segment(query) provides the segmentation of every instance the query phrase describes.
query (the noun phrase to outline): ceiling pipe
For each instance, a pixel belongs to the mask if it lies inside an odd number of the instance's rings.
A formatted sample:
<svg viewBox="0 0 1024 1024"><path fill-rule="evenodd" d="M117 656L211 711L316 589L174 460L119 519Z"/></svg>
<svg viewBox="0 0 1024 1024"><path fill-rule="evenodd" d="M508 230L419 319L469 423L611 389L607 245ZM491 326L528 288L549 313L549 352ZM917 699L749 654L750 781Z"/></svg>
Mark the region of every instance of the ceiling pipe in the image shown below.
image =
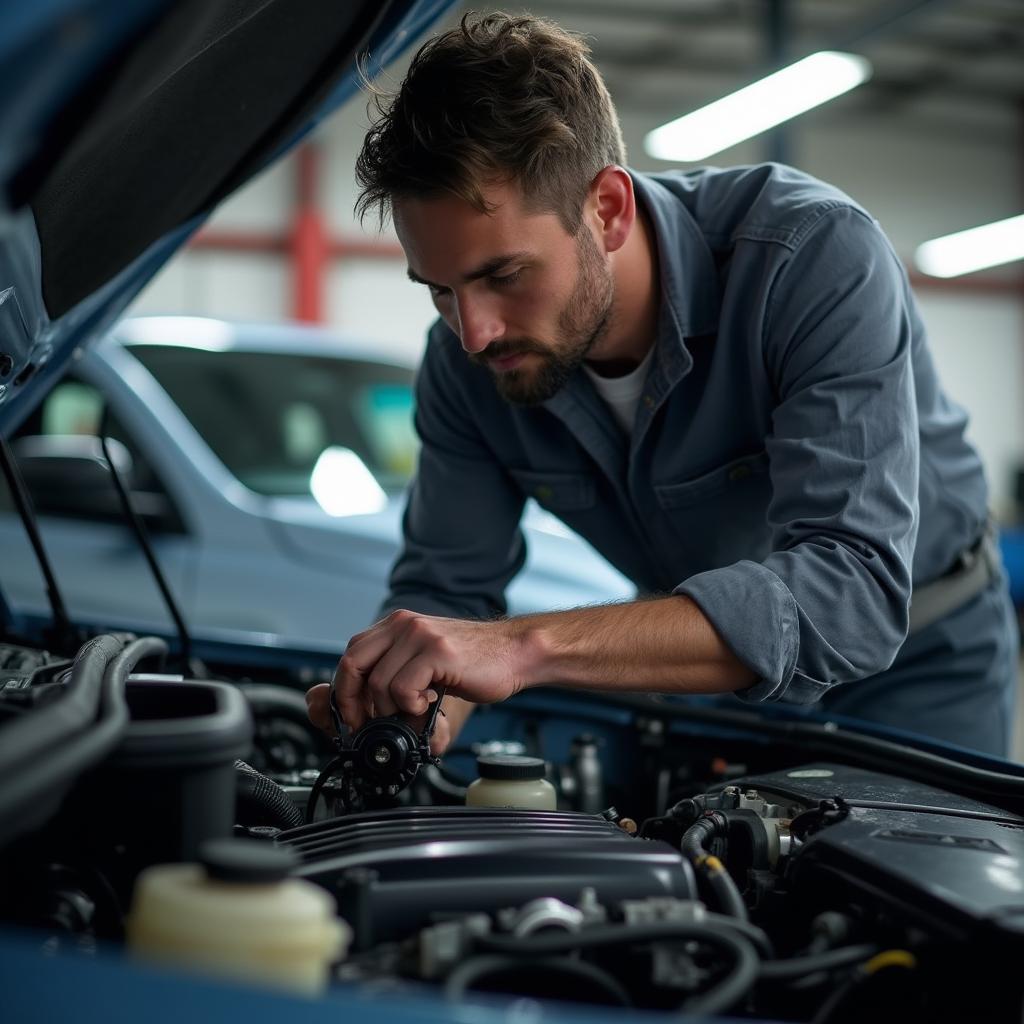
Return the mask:
<svg viewBox="0 0 1024 1024"><path fill-rule="evenodd" d="M790 24L788 0L768 0L765 9L765 31L767 46L767 54L770 64L780 68L786 65L789 48ZM789 122L784 122L769 130L765 139L765 158L769 161L785 164L793 164L792 130Z"/></svg>

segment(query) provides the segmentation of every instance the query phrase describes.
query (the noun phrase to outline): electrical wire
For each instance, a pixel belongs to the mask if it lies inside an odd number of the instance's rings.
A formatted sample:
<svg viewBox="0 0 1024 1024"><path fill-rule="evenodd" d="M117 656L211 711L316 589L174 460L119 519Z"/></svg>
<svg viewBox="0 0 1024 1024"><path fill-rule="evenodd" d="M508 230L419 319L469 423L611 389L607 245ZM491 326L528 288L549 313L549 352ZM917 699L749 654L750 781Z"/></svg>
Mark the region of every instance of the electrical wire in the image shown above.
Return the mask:
<svg viewBox="0 0 1024 1024"><path fill-rule="evenodd" d="M802 812L792 819L790 826L790 832L794 839L800 842L804 841L810 836L825 828L843 821L849 814L849 805L843 797L838 796L833 799L820 799L817 806Z"/></svg>
<svg viewBox="0 0 1024 1024"><path fill-rule="evenodd" d="M697 874L704 879L711 891L720 910L727 915L746 921L749 917L747 907L737 886L720 860L716 857L708 854L707 847L713 839L727 836L728 820L718 811L708 811L685 831L680 842L681 852L690 862Z"/></svg>
<svg viewBox="0 0 1024 1024"><path fill-rule="evenodd" d="M860 944L805 956L773 961L762 961L760 965L760 979L765 980L784 980L796 978L818 971L826 971L868 961L879 952L879 946L872 944Z"/></svg>
<svg viewBox="0 0 1024 1024"><path fill-rule="evenodd" d="M593 926L579 933L565 934L543 934L519 938L508 936L481 936L476 939L476 946L489 952L518 956L541 956L604 947L621 943L636 943L656 941L692 941L715 947L729 955L733 962L733 969L709 990L685 1001L686 1012L712 1014L729 1009L749 992L758 978L760 959L751 941L733 929L710 923L656 922L642 925Z"/></svg>
<svg viewBox="0 0 1024 1024"><path fill-rule="evenodd" d="M465 782L457 783L452 781L453 775L444 771L441 765L426 764L423 769L422 777L427 785L447 799L464 802L467 786Z"/></svg>
<svg viewBox="0 0 1024 1024"><path fill-rule="evenodd" d="M772 960L775 956L774 946L767 934L763 929L749 921L719 913L709 912L702 919L713 926L730 929L738 933L750 941L765 960Z"/></svg>
<svg viewBox="0 0 1024 1024"><path fill-rule="evenodd" d="M881 971L893 968L913 970L917 967L916 957L907 950L891 949L877 954L859 967L847 981L833 990L817 1010L811 1024L826 1024L833 1017L835 1013L857 990L862 988L872 977Z"/></svg>
<svg viewBox="0 0 1024 1024"><path fill-rule="evenodd" d="M705 877L719 907L724 915L746 922L749 918L747 907L737 886L719 858L709 855L705 855L694 862L695 868Z"/></svg>
<svg viewBox="0 0 1024 1024"><path fill-rule="evenodd" d="M317 804L325 784L336 772L343 762L342 756L337 756L330 761L321 772L311 790L306 809L306 824L313 824ZM347 799L342 791L342 798L347 807Z"/></svg>

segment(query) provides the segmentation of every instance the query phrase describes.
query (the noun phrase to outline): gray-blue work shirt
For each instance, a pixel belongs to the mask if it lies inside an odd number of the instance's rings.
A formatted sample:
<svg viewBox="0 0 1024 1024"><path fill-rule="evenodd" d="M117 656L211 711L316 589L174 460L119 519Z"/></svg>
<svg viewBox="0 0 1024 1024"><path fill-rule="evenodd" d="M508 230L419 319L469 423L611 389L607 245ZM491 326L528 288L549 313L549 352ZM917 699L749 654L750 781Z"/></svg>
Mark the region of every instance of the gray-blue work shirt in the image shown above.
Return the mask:
<svg viewBox="0 0 1024 1024"><path fill-rule="evenodd" d="M518 526L526 497L532 497L585 538L644 593L689 594L759 681L737 695L748 700L815 701L834 685L876 674L891 665L906 636L911 588L941 576L985 528L987 491L980 459L964 438L966 417L940 387L905 271L876 222L844 193L789 167L766 165L633 176L636 192L654 227L660 264L661 306L655 352L631 437L627 437L582 371L541 407L513 407L498 396L488 370L470 363L457 338L441 321L433 326L418 379L416 423L423 446L404 521L405 547L393 570L387 608L406 607L426 613L484 618L505 612L504 589L525 560L524 540Z"/></svg>

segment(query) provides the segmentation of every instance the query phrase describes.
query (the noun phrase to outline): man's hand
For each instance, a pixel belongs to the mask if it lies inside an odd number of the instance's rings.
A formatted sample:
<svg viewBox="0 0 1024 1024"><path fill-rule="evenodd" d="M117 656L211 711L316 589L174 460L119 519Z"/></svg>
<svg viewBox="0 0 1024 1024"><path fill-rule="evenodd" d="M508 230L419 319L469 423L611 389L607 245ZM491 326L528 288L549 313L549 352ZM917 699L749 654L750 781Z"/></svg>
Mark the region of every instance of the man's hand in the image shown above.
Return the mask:
<svg viewBox="0 0 1024 1024"><path fill-rule="evenodd" d="M507 620L484 622L435 617L399 609L351 639L335 673L335 696L339 713L347 726L356 730L370 717L402 713L413 717L425 715L436 696L433 686L445 686L450 694L476 704L498 702L512 696L526 684L524 648L514 623Z"/></svg>

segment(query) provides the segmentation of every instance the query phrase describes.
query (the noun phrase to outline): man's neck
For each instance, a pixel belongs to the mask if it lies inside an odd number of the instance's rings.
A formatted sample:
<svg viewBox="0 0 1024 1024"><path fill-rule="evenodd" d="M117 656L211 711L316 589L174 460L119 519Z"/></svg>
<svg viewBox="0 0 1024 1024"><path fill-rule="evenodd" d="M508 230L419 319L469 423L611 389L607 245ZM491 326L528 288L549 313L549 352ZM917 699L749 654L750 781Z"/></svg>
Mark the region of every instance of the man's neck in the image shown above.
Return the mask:
<svg viewBox="0 0 1024 1024"><path fill-rule="evenodd" d="M597 358L587 360L588 366L601 376L610 377L622 376L638 366L655 342L660 304L660 281L656 241L653 227L646 212L638 203L637 216L629 237L621 249L613 255L613 272L615 284L615 300L608 332Z"/></svg>

